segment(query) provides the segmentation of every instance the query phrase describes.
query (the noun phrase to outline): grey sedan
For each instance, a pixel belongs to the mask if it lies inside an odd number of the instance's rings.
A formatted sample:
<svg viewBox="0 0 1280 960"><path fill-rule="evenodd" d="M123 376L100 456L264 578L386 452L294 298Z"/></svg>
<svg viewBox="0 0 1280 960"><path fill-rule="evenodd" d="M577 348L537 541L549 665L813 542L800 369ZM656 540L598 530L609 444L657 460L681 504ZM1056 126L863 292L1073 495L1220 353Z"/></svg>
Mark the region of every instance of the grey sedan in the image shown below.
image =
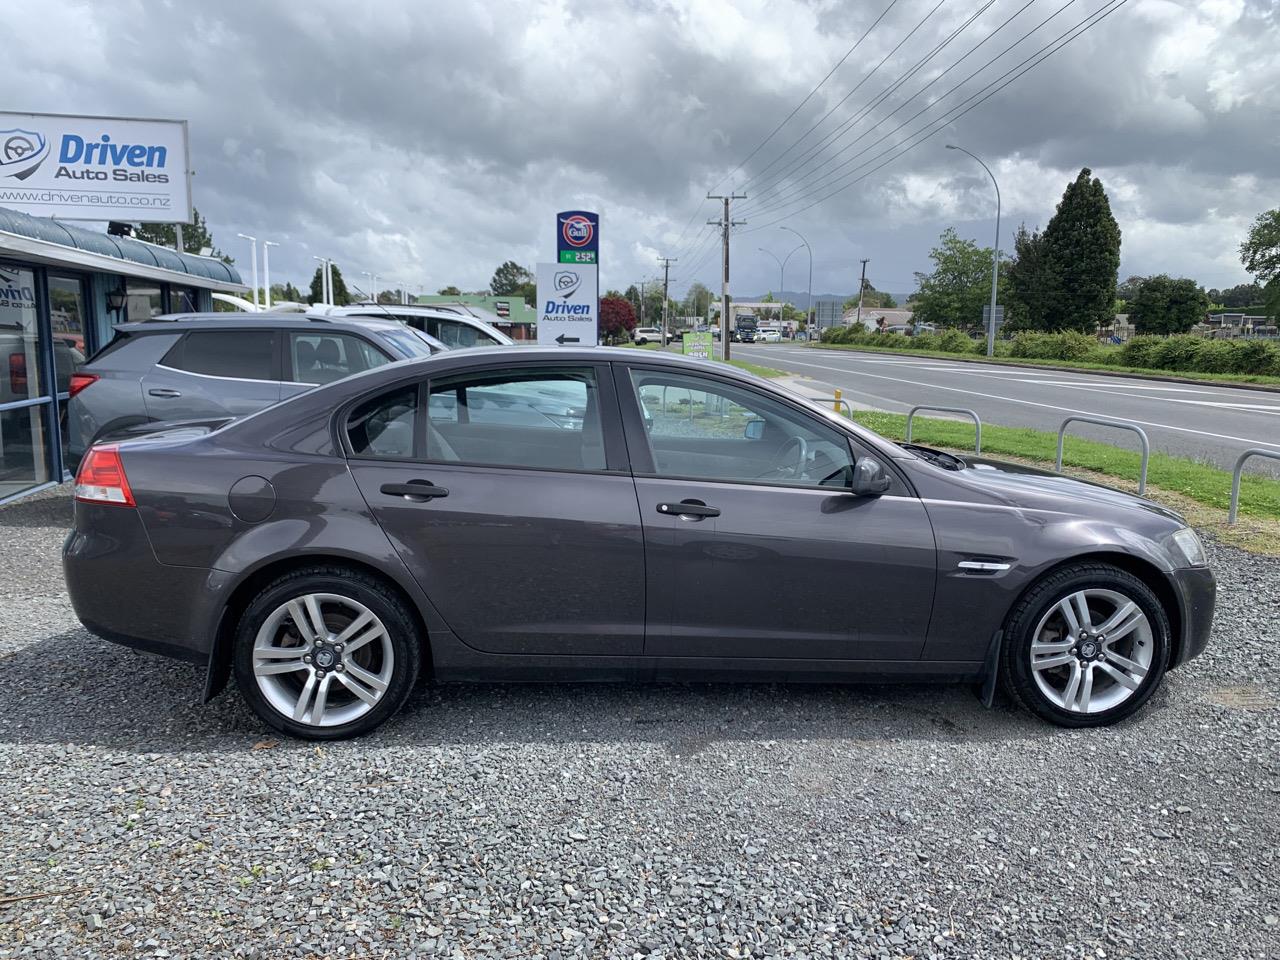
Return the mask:
<svg viewBox="0 0 1280 960"><path fill-rule="evenodd" d="M107 639L206 665L205 698L216 695L233 672L242 695L267 724L293 735L331 740L369 731L398 711L423 673L441 680L594 679L929 680L978 682L989 703L998 681L1039 717L1064 726L1098 726L1129 716L1149 698L1166 672L1200 654L1209 636L1216 586L1197 537L1178 516L1145 499L1041 471L894 443L749 374L723 365L631 350L525 348L458 351L376 369L305 393L228 426L185 427L90 449L77 476L75 523L63 556L72 603L85 626Z"/></svg>

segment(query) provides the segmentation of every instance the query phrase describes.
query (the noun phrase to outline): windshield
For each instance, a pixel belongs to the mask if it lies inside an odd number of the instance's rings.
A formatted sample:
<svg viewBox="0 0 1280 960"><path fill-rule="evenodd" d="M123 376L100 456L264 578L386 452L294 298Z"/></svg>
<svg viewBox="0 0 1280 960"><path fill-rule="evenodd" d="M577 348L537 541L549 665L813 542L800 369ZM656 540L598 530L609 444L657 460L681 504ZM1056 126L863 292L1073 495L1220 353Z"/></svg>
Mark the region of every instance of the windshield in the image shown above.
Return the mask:
<svg viewBox="0 0 1280 960"><path fill-rule="evenodd" d="M433 345L430 338L409 328L385 330L382 335L392 343L401 348L405 355L410 358L431 356L433 352ZM443 349L443 345L439 345L436 350Z"/></svg>

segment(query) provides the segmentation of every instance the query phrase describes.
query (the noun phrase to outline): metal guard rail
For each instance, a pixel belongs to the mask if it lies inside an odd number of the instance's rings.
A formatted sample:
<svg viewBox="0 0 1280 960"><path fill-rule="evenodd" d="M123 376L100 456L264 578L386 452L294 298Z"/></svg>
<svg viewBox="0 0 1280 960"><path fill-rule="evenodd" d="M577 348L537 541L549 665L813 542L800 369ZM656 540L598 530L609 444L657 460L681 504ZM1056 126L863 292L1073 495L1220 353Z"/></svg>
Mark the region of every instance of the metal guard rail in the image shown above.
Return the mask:
<svg viewBox="0 0 1280 960"><path fill-rule="evenodd" d="M1233 524L1237 521L1239 496L1243 466L1249 458L1257 456L1271 459L1280 460L1280 452L1255 448L1250 448L1240 455L1235 464L1233 471L1231 494L1228 520L1228 524Z"/></svg>
<svg viewBox="0 0 1280 960"><path fill-rule="evenodd" d="M982 421L976 412L968 408L963 408L947 406L917 405L911 408L907 414L905 434L905 442L910 443L912 439L913 416L919 411L925 410L935 412L945 412L963 414L971 418L974 422L976 427L975 454L980 456L982 444Z"/></svg>
<svg viewBox="0 0 1280 960"><path fill-rule="evenodd" d="M1142 451L1138 492L1140 496L1145 494L1150 452L1149 440L1145 432L1136 425L1116 420L1083 416L1070 416L1063 421L1058 432L1056 460L1055 471L1063 472L1064 437L1067 426L1073 422L1080 422L1127 430L1137 434L1141 443Z"/></svg>

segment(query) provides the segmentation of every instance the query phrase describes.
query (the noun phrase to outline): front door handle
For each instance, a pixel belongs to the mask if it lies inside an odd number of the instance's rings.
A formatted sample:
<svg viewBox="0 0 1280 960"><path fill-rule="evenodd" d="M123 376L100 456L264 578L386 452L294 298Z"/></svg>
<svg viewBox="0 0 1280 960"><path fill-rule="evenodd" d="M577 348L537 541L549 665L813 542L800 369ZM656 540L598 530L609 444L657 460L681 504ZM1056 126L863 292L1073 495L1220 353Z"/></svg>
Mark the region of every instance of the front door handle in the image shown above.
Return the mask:
<svg viewBox="0 0 1280 960"><path fill-rule="evenodd" d="M147 393L151 396L159 398L180 398L182 395L180 391L172 388L150 388Z"/></svg>
<svg viewBox="0 0 1280 960"><path fill-rule="evenodd" d="M449 493L448 489L434 485L430 481L417 479L404 483L385 483L379 488L382 494L392 496L399 496L414 502L424 502L431 499L447 497Z"/></svg>
<svg viewBox="0 0 1280 960"><path fill-rule="evenodd" d="M718 508L706 505L703 501L692 499L687 499L677 503L658 503L657 508L659 513L699 519L710 517L718 517L721 512Z"/></svg>

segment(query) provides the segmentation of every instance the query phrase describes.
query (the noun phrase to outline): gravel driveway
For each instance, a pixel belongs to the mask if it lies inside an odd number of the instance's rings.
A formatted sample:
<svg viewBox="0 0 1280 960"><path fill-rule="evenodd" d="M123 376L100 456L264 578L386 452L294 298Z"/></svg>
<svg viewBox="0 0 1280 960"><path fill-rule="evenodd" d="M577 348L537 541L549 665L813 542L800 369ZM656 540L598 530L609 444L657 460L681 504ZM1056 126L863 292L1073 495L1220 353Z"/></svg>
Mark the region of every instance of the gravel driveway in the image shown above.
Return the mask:
<svg viewBox="0 0 1280 960"><path fill-rule="evenodd" d="M320 747L272 738L231 691L200 707L201 670L99 642L77 626L62 591L57 552L70 515L64 492L0 508L0 810L0 957L40 957L1028 957L1262 958L1280 956L1280 563L1209 544L1221 583L1220 612L1209 652L1170 680L1134 721L1102 731L1058 731L1003 705L988 713L967 689L922 687L639 686L424 687L399 718L366 740Z"/></svg>

